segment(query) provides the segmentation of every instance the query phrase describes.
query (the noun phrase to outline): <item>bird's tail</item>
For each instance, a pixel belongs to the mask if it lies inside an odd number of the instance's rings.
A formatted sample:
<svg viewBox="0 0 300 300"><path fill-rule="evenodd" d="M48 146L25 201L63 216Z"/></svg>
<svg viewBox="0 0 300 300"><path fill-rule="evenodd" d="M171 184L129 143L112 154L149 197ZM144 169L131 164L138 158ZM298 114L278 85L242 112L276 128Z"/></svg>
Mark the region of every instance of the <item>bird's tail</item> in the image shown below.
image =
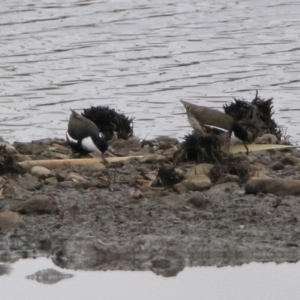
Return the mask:
<svg viewBox="0 0 300 300"><path fill-rule="evenodd" d="M186 107L190 104L189 103L181 99L180 98L180 102Z"/></svg>

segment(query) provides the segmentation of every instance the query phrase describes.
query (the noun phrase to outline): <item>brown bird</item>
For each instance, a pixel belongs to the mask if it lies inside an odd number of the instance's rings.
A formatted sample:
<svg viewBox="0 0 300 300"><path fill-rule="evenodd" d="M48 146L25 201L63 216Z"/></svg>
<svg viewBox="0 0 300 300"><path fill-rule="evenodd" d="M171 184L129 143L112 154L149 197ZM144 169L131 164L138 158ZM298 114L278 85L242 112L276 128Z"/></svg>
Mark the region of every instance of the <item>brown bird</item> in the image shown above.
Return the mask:
<svg viewBox="0 0 300 300"><path fill-rule="evenodd" d="M242 141L247 151L247 155L249 154L249 150L246 144L247 139L248 135L246 130L230 116L224 113L214 109L208 107L200 106L186 102L187 101L180 100L186 109L189 122L195 131L207 133L211 133L220 134L228 131L230 139L232 132L234 132L235 136Z"/></svg>

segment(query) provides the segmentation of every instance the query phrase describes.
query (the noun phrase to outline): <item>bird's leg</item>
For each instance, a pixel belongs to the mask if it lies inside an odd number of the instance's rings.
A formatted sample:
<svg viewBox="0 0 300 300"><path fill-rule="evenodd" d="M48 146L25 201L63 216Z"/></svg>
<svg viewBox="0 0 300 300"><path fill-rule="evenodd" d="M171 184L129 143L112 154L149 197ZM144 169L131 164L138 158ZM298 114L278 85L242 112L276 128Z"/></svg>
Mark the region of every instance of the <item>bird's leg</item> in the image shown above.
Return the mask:
<svg viewBox="0 0 300 300"><path fill-rule="evenodd" d="M109 163L105 157L103 152L102 154L101 152L101 156L103 160L103 162L105 165L109 165Z"/></svg>
<svg viewBox="0 0 300 300"><path fill-rule="evenodd" d="M225 148L228 153L230 148L230 143L232 132L233 131L228 131L226 138L226 148Z"/></svg>
<svg viewBox="0 0 300 300"><path fill-rule="evenodd" d="M243 144L246 149L246 154L249 155L249 150L245 142L243 142Z"/></svg>

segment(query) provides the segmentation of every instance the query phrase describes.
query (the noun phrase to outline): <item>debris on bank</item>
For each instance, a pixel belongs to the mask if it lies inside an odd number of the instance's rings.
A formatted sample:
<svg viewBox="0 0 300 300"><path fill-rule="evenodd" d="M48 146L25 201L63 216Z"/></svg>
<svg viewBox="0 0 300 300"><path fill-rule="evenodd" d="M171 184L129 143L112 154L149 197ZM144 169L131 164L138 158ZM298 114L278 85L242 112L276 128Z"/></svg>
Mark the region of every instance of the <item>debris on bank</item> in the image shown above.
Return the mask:
<svg viewBox="0 0 300 300"><path fill-rule="evenodd" d="M20 174L24 174L25 172L25 170L18 164L16 159L12 154L7 151L6 145L1 145L0 148L0 175L11 174L17 175Z"/></svg>
<svg viewBox="0 0 300 300"><path fill-rule="evenodd" d="M126 140L133 136L133 122L134 118L128 117L123 114L117 112L113 109L108 107L100 106L95 107L93 106L87 109L84 109L84 113L82 115L88 119L94 122L98 127L107 140L112 140L115 131L117 135L117 138Z"/></svg>
<svg viewBox="0 0 300 300"><path fill-rule="evenodd" d="M253 142L256 138L261 136L265 134L271 134L277 137L280 142L283 136L283 131L281 127L279 127L273 118L274 113L273 104L273 98L265 99L258 97L258 91L256 91L255 98L250 102L240 99L234 98L234 102L230 104L225 104L224 109L225 113L229 115L236 121L246 129L250 137L249 142Z"/></svg>

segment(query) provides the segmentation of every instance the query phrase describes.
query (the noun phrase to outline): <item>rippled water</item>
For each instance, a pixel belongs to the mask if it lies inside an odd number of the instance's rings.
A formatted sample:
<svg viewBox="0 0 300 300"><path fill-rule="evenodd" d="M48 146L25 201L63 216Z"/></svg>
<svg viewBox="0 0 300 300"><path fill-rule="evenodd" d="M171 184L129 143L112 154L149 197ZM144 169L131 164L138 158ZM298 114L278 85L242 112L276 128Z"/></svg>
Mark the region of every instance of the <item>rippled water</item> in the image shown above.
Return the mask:
<svg viewBox="0 0 300 300"><path fill-rule="evenodd" d="M0 2L0 101L1 105L0 124L0 134L10 141L27 141L38 138L51 137L64 137L70 108L81 109L94 105L108 105L135 118L135 134L141 137L167 134L181 138L189 129L180 99L220 108L224 102L232 100L232 96L252 99L257 88L263 98L274 97L277 122L288 127L288 132L296 141L299 137L300 83L300 1L282 0L247 1L213 0L160 1L142 0L97 1L12 0Z"/></svg>

